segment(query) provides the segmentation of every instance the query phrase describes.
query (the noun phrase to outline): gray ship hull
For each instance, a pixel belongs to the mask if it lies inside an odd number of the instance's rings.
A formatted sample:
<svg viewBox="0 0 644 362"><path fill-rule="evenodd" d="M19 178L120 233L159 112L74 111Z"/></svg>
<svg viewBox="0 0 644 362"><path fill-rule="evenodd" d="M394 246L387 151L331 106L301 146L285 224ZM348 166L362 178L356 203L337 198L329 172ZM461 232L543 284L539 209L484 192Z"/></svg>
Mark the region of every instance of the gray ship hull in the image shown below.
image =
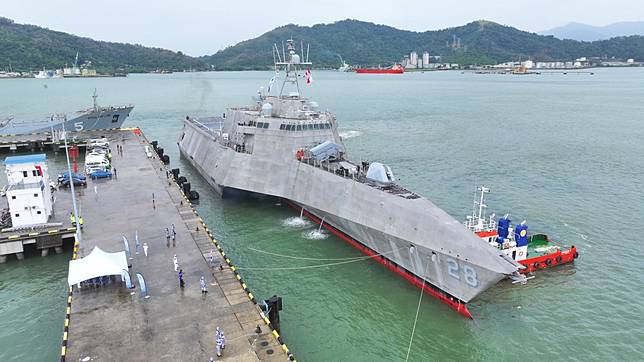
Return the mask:
<svg viewBox="0 0 644 362"><path fill-rule="evenodd" d="M64 129L70 132L78 132L105 129L111 129L120 128L128 117L134 106L124 106L122 107L104 107L60 115L53 116L39 120L19 120L13 119L3 121L0 127L0 135L17 135L37 133L48 133L52 131L60 131Z"/></svg>
<svg viewBox="0 0 644 362"><path fill-rule="evenodd" d="M293 202L381 256L460 303L467 303L488 288L517 270L517 266L503 258L490 246L482 242L457 221L423 197L409 199L385 192L375 187L339 176L322 168L313 166L299 161L292 156L286 159L277 157L264 157L258 150L271 149L274 153L294 155L294 143L302 140L293 140L276 133L263 144L257 130L253 130L255 138L253 143L248 145L254 149L250 152L243 152L217 142L217 133L193 122L186 120L183 134L178 142L181 153L221 195L228 188L279 197Z"/></svg>

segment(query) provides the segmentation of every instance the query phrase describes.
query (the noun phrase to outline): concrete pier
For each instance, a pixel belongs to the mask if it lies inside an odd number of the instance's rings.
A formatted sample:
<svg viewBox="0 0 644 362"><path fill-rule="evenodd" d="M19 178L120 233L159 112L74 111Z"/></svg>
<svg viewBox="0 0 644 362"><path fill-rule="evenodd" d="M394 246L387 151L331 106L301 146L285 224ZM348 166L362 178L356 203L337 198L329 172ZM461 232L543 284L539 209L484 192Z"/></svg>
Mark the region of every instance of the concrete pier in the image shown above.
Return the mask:
<svg viewBox="0 0 644 362"><path fill-rule="evenodd" d="M255 298L242 287L239 276L219 252L214 253L216 269L209 267L210 249L218 250L202 221L173 181L168 183L165 166L155 157L148 159L143 148L148 144L144 137L132 131L112 131L105 135L112 141L113 165L118 171L118 178L89 181L88 188L77 191L79 206L85 221L78 258L88 255L96 245L106 252L124 251L122 236L127 236L131 247L130 273L137 288L129 290L119 280L102 287L72 288L70 315L66 325L61 359L72 361L86 360L107 361L207 361L212 357L216 360L243 361L269 360L284 361L289 359L288 350L276 333L270 329L258 306L250 300ZM218 359L215 352L215 330L218 326L226 335L226 345L223 357ZM142 298L134 273L140 273L145 277L149 298ZM179 288L178 276L173 267L174 254L183 270L186 287ZM176 247L166 241L165 228L170 228L173 223L176 229ZM199 280L202 275L206 278L208 291L205 295L201 293ZM136 253L135 234L138 230L141 245ZM116 151L116 144L123 145L124 155L120 156ZM59 198L70 196L68 191L60 191ZM144 242L148 247L148 256L143 251ZM259 334L256 330L258 325L262 328ZM219 263L225 267L219 271Z"/></svg>

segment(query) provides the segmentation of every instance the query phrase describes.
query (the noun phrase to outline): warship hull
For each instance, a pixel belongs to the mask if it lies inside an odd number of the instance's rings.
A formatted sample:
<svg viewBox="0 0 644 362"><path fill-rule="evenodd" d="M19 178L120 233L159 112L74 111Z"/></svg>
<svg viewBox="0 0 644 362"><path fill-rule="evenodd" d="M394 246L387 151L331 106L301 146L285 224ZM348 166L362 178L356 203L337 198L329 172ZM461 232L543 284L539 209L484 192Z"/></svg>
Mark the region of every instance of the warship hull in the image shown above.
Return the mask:
<svg viewBox="0 0 644 362"><path fill-rule="evenodd" d="M120 128L129 115L134 106L125 106L123 107L109 107L76 112L61 115L57 115L39 120L17 120L15 119L5 120L0 127L0 135L16 135L38 133L45 133L53 131L60 131L64 129L70 132L78 132L95 130Z"/></svg>
<svg viewBox="0 0 644 362"><path fill-rule="evenodd" d="M297 209L304 209L306 214L335 234L426 291L467 317L471 317L465 304L516 270L516 266L501 257L457 221L426 199L418 196L411 198L384 191L380 188L338 175L324 168L305 163L295 158L292 141L287 138L263 144L257 134L251 150L246 149L242 152L237 148L219 143L221 129L210 129L202 123L186 120L178 143L181 154L222 197L230 190L239 190L281 198ZM283 147L292 157L285 159L270 156L262 151L266 147L273 149ZM253 134L271 131L252 129ZM452 240L458 240L460 247L456 248ZM279 132L272 134L279 139Z"/></svg>

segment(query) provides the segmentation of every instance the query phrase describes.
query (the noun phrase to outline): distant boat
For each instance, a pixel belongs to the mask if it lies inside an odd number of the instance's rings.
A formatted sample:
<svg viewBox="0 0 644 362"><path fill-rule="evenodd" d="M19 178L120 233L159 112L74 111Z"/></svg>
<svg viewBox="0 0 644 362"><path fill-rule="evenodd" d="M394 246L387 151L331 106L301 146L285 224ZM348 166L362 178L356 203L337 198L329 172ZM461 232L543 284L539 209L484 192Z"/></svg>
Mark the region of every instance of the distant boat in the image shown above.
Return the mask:
<svg viewBox="0 0 644 362"><path fill-rule="evenodd" d="M38 79L44 79L61 78L61 77L57 72L49 70L45 70L43 67L43 70L39 71L34 77Z"/></svg>
<svg viewBox="0 0 644 362"><path fill-rule="evenodd" d="M404 67L403 67L399 64L395 64L390 68L357 68L355 71L360 74L403 74L404 72Z"/></svg>
<svg viewBox="0 0 644 362"><path fill-rule="evenodd" d="M351 69L350 65L345 62L344 61L340 55L338 55L340 59L342 65L338 68L338 71L343 72L347 72L351 71Z"/></svg>

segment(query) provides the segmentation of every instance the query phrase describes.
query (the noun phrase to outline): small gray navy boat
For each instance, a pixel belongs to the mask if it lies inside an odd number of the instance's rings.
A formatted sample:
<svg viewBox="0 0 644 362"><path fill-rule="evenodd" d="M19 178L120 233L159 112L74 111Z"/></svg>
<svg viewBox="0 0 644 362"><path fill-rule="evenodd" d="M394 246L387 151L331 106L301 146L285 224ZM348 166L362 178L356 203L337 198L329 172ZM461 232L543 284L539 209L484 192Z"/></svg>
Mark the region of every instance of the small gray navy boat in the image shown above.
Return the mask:
<svg viewBox="0 0 644 362"><path fill-rule="evenodd" d="M346 147L338 133L336 117L322 110L317 103L301 96L301 81L311 82L308 58L296 53L293 41L287 40L287 51L280 52L274 47L276 74L265 91L262 87L251 106L228 109L223 117L186 118L178 143L182 156L193 165L211 186L223 196L241 191L278 197L331 232L470 319L467 303L506 277L522 281L526 278L518 272L521 266L496 248L484 242L465 226L427 199L396 183L390 167L377 162L352 162L348 157ZM284 77L279 90L272 90L275 79Z"/></svg>
<svg viewBox="0 0 644 362"><path fill-rule="evenodd" d="M93 107L83 110L70 113L54 114L48 117L38 120L19 120L11 117L0 121L0 136L17 135L37 133L44 133L62 130L64 125L65 131L72 132L76 132L106 129L120 128L134 107L133 105L121 106L112 106L102 107L97 104L97 97L96 90L92 96L93 100Z"/></svg>

